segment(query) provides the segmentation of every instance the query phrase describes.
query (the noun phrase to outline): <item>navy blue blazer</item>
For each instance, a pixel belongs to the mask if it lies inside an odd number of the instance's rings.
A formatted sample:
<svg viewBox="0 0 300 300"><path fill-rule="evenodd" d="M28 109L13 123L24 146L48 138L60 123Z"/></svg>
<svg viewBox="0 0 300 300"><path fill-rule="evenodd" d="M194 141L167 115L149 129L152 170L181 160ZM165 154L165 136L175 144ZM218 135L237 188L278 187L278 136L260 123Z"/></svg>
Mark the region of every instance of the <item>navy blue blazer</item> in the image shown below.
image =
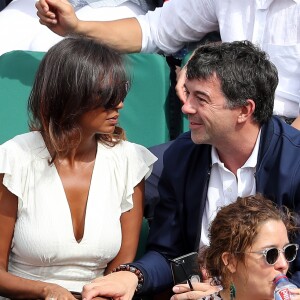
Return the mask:
<svg viewBox="0 0 300 300"><path fill-rule="evenodd" d="M141 259L132 263L143 272L145 279L141 293L158 292L173 285L171 270L168 259L198 250L200 238L202 217L204 210L211 168L211 145L197 145L192 142L190 132L187 132L178 137L166 151L164 155L164 167L158 186L160 197L160 201L156 207L148 239L147 252ZM262 194L280 205L284 205L300 213L300 132L285 123L275 116L270 121L263 125L261 135L256 173L256 191ZM290 266L293 273L292 280L300 287L300 255ZM300 237L294 241L300 243Z"/></svg>

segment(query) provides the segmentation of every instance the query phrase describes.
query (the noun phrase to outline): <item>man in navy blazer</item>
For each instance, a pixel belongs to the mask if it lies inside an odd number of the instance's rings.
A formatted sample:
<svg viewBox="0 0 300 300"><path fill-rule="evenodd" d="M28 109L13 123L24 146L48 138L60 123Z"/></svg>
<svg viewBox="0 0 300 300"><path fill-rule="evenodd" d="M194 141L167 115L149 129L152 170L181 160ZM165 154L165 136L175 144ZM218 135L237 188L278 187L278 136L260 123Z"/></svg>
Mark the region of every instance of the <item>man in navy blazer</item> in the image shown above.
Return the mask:
<svg viewBox="0 0 300 300"><path fill-rule="evenodd" d="M298 212L300 211L300 132L276 117L272 116L275 91L278 81L277 71L265 53L248 41L202 46L195 51L187 66L186 97L182 110L188 116L190 131L179 136L165 152L163 163L164 167L159 183L160 201L156 207L149 235L147 253L139 260L117 269L117 271L84 287L83 296L88 300L97 295L104 295L114 298L131 299L134 293L153 293L171 287L173 283L169 260L196 250L208 244L207 228L218 208L234 201L239 196L248 196L256 193L260 193L276 202ZM299 255L290 267L292 280L300 287L300 260ZM295 242L300 243L298 237Z"/></svg>

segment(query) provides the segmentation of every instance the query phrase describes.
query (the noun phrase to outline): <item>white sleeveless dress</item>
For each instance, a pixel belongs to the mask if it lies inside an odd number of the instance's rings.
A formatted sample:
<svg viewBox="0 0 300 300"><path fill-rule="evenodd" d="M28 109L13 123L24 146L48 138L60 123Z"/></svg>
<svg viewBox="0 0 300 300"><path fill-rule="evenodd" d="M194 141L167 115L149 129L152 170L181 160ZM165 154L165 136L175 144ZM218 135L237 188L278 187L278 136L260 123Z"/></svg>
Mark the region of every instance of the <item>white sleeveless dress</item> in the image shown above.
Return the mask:
<svg viewBox="0 0 300 300"><path fill-rule="evenodd" d="M9 262L9 272L18 276L34 280L39 280L58 284L69 290L81 292L83 285L102 275L107 265L117 254L121 245L121 239L120 214L133 208L132 199L133 189L143 178L149 176L156 158L143 146L124 141L111 148L99 143L87 203L84 234L81 241L77 242L74 236L71 216L69 207L60 177L54 165L49 166L48 161L50 155L39 132L33 132L20 135L0 146L0 173L5 173L3 183L10 191L18 197L18 213Z"/></svg>

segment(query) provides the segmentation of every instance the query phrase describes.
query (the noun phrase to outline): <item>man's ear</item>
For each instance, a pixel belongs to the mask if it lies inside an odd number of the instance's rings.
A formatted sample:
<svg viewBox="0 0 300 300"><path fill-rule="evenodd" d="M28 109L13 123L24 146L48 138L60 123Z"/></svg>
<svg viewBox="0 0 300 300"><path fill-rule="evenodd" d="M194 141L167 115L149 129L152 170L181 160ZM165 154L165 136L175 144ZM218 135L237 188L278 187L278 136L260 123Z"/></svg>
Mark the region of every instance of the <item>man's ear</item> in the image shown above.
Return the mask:
<svg viewBox="0 0 300 300"><path fill-rule="evenodd" d="M221 257L224 264L232 274L236 272L237 262L236 258L231 254L228 252L224 252Z"/></svg>
<svg viewBox="0 0 300 300"><path fill-rule="evenodd" d="M240 109L240 113L238 117L238 123L242 123L244 122L252 116L255 110L255 102L251 99L247 99L247 105L242 106Z"/></svg>

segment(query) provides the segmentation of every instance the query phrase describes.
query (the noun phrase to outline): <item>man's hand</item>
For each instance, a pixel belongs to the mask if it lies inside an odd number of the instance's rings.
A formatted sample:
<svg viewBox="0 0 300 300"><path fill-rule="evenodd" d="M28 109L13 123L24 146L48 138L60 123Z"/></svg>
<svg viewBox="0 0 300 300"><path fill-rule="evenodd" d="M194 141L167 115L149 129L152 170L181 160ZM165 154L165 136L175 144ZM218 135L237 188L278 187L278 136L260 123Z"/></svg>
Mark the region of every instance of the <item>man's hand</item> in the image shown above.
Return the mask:
<svg viewBox="0 0 300 300"><path fill-rule="evenodd" d="M87 300L91 300L96 297L99 296L103 297L112 298L115 300L131 300L133 296L138 283L138 279L136 275L130 272L126 271L119 271L94 280L90 284L84 285L82 293L82 298Z"/></svg>
<svg viewBox="0 0 300 300"><path fill-rule="evenodd" d="M37 9L37 15L41 24L46 26L55 33L61 36L65 36L71 34L76 33L80 21L78 19L75 14L73 6L66 0L38 0L35 5Z"/></svg>
<svg viewBox="0 0 300 300"><path fill-rule="evenodd" d="M186 78L186 66L182 67L184 68L178 69L176 70L177 76L177 83L175 87L176 93L182 103L185 103L186 99L185 87L184 86Z"/></svg>

